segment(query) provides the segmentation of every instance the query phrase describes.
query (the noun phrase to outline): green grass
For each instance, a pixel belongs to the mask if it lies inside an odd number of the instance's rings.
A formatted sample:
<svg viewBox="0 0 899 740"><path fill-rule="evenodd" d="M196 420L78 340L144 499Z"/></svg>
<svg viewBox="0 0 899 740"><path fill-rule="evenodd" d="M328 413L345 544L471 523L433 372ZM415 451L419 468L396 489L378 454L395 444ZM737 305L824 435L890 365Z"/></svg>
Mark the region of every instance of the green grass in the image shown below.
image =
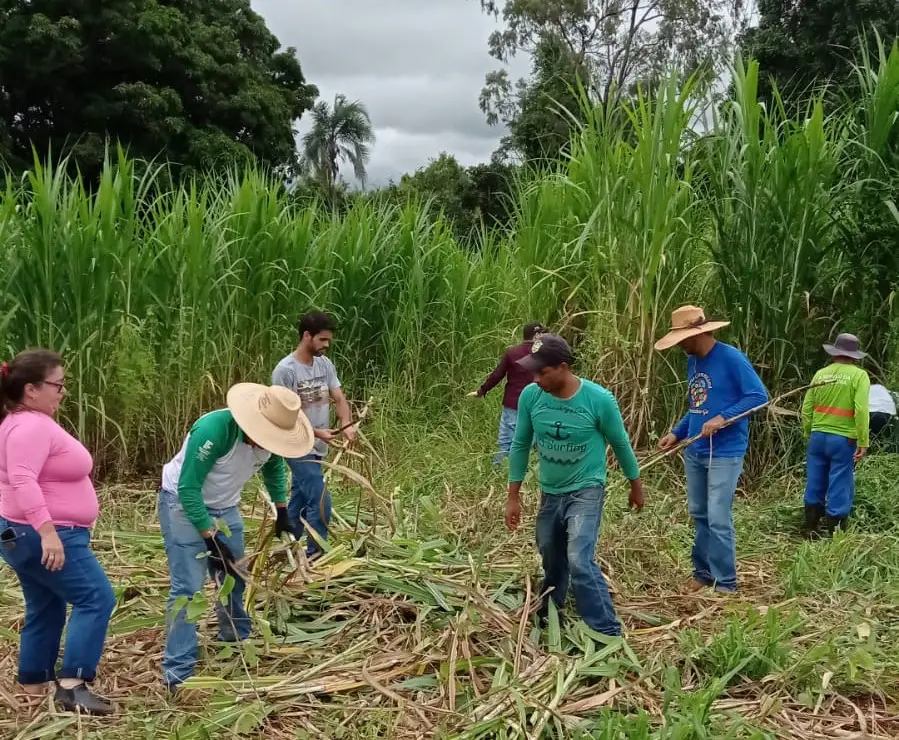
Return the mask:
<svg viewBox="0 0 899 740"><path fill-rule="evenodd" d="M627 511L623 481L613 475L598 552L627 631L627 643L599 639L575 619L541 632L522 613L528 587L539 589L540 566L533 543L534 495L528 494L522 531L511 537L502 526L504 476L489 466L497 402L469 401L450 406L439 421L413 413L376 415L364 431L373 449L349 465L371 476L378 498L335 474L334 496L340 520L321 568L280 587L271 566L258 572L254 638L240 649L214 644L211 613L201 618L203 652L195 689L174 701L164 695L158 679L167 573L151 490L124 486L105 489L95 546L119 594L99 686L121 707L113 720L80 720L42 708L33 715L0 713L2 737L169 738L237 737L256 738L644 738L653 740L822 736L832 730L859 731L857 707L872 737L895 737L899 675L898 636L899 523L867 513L892 510L894 495L884 481L899 475L899 458L874 456L860 466L858 499L865 507L854 526L831 541L805 543L797 535L802 482L792 475L740 496L736 505L741 592L737 598L686 594L691 533L678 466L649 472L646 509L640 516ZM15 579L5 567L0 570L2 697L10 697L21 602ZM251 491L244 501L251 550L260 546L256 532L263 509ZM395 516L396 528L388 526L387 509Z"/></svg>
<svg viewBox="0 0 899 740"><path fill-rule="evenodd" d="M805 384L822 361L820 342L837 328L855 331L879 359L891 358L895 317L891 284L859 301L855 230L866 217L884 222L882 240L899 233L895 205L869 195L895 176L890 142L895 140L894 100L899 96L899 47L860 61L863 95L828 115L812 100L807 118L790 120L778 106L769 111L756 102L757 64L736 66L736 99L723 106L703 136L693 126L701 106L690 82L671 78L619 108L592 108L570 146L570 157L552 170L522 175L514 195L514 227L470 249L456 242L449 226L416 204L390 208L377 199L356 198L346 214L296 204L278 183L259 173L172 185L166 171L138 166L120 154L110 159L94 192L65 176L66 167L38 164L22 179L7 178L0 192L0 344L7 359L25 347L43 345L64 353L72 393L65 418L96 455L101 471L117 478L151 470L175 448L196 415L219 404L232 381L269 379L272 366L294 346L296 318L311 307L330 309L340 321L334 353L345 382L362 398L375 391L385 402L440 412L446 401L477 380L528 319L542 320L577 344L580 371L615 391L633 437L645 444L657 438L683 410L683 358L677 353L658 354L652 349L677 305L697 302L734 323L721 337L745 349L774 393ZM777 464L783 440L767 427L750 463L751 472ZM884 336L869 336L875 318Z"/></svg>

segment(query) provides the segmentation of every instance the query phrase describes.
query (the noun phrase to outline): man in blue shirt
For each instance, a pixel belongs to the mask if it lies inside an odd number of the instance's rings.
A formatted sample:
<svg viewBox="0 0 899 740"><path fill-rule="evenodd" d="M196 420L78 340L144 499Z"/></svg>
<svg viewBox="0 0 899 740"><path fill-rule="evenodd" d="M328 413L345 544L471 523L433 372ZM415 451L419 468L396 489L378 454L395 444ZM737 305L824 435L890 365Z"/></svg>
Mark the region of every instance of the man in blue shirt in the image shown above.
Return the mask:
<svg viewBox="0 0 899 740"><path fill-rule="evenodd" d="M680 440L702 434L702 438L687 447L684 455L687 481L688 507L696 528L692 557L694 570L691 591L712 585L718 591L733 592L737 587L735 532L732 513L733 501L748 445L749 419L745 418L725 426L729 420L769 401L766 389L746 356L734 347L716 340L712 333L730 322L708 322L701 308L686 305L672 313L672 330L654 345L658 351L678 345L688 354L688 412L659 443L661 450L672 449Z"/></svg>

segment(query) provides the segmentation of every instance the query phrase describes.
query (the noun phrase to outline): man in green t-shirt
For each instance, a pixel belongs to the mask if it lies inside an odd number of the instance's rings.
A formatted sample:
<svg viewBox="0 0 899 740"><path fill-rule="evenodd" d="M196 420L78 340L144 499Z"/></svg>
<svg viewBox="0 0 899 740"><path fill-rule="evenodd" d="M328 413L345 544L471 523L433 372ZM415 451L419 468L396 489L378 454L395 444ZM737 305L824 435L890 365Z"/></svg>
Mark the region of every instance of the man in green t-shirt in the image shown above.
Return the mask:
<svg viewBox="0 0 899 740"><path fill-rule="evenodd" d="M805 511L804 533L808 539L817 536L819 523L823 517L826 530L831 534L836 527L843 527L853 505L855 489L854 464L864 456L869 445L869 375L855 363L867 355L859 349L859 340L851 334L840 334L832 344L824 345L824 349L834 359L831 364L817 372L803 402L802 413L804 434L808 438L807 461L807 485L804 497Z"/></svg>
<svg viewBox="0 0 899 740"><path fill-rule="evenodd" d="M608 390L590 381L578 377L569 369L574 359L569 345L560 336L545 334L534 342L530 354L517 362L535 374L535 383L526 387L520 396L515 436L511 446L508 494L504 520L510 530L516 529L520 520L520 488L526 472L531 444L535 441L539 456L539 474L542 496L536 523L536 538L544 569L543 596L538 616L544 621L548 610L547 592L559 609L563 608L570 583L573 588L577 611L589 627L604 634L620 636L621 630L604 577L594 558L605 494L607 445L611 446L626 477L631 481L629 503L639 511L643 508L644 496L638 463L626 432L617 402Z"/></svg>

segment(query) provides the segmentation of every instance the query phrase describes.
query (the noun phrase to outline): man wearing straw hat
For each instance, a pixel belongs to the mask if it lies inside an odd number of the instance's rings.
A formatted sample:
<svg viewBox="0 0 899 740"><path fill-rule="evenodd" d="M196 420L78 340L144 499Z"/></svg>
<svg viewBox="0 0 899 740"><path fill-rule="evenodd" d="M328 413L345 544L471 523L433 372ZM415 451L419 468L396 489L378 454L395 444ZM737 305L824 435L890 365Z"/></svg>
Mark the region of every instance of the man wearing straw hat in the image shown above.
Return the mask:
<svg viewBox="0 0 899 740"><path fill-rule="evenodd" d="M655 348L661 351L678 345L688 356L688 412L658 444L662 450L673 449L683 438L702 437L687 447L684 454L689 511L695 525L695 538L692 552L693 579L689 587L692 592L709 586L726 593L737 590L736 538L733 520L733 500L748 446L749 418L728 421L769 401L767 391L747 357L735 347L716 340L713 332L730 324L725 321L708 321L701 307L685 306L673 311L671 331L656 343Z"/></svg>
<svg viewBox="0 0 899 740"><path fill-rule="evenodd" d="M859 341L853 334L839 334L833 344L824 344L824 351L833 358L832 363L817 372L803 402L802 412L804 433L808 439L807 458L807 483L804 499L804 535L810 539L816 537L822 517L828 534L844 526L853 505L855 489L854 466L864 456L869 445L869 402L870 380L867 372L855 363L867 355L859 349Z"/></svg>
<svg viewBox="0 0 899 740"><path fill-rule="evenodd" d="M227 407L204 415L195 422L176 456L164 467L158 504L160 523L169 566L171 586L166 619L167 633L162 668L165 683L172 691L192 675L197 661L198 645L196 625L186 619L187 603L204 587L207 571L221 586L227 574L235 579L224 607L217 598L215 602L220 641L238 641L249 637L251 623L242 603L245 585L239 563L244 555L244 528L239 506L244 485L259 471L277 510L275 536L290 531L286 507L287 483L284 457L301 457L311 451L314 441L313 429L302 411L299 396L284 387L243 383L232 386L227 395Z"/></svg>
<svg viewBox="0 0 899 740"><path fill-rule="evenodd" d="M504 520L510 530L516 529L520 520L520 488L526 472L530 449L535 440L539 455L539 475L542 494L536 525L536 538L544 569L543 596L538 614L542 622L547 616L550 598L560 610L564 605L570 583L574 592L577 611L590 628L608 635L621 635L621 630L605 579L594 557L605 496L607 445L611 447L630 485L629 504L638 510L643 509L644 497L639 467L614 396L605 388L575 375L570 368L575 358L567 342L560 335L544 334L534 342L530 354L517 362L533 374L535 382L525 388L520 397L517 426L510 453L509 485Z"/></svg>

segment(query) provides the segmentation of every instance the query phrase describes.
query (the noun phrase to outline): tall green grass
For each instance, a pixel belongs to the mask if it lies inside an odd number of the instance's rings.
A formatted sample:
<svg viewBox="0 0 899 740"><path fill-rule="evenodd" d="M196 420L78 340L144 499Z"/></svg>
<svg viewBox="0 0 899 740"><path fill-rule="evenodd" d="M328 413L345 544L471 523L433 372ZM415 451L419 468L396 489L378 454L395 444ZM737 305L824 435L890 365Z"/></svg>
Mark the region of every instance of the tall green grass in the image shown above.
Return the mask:
<svg viewBox="0 0 899 740"><path fill-rule="evenodd" d="M216 185L189 184L176 190L160 191L161 173L135 177L132 162L122 156L108 163L95 194L63 176L63 168L38 166L18 185L8 184L0 208L4 255L0 268L2 344L8 357L27 346L50 346L65 354L71 394L64 412L81 437L122 470L156 461L176 444L195 415L221 402L226 386L239 379L266 381L275 362L296 345L296 319L308 308L322 307L337 315L336 363L352 387L379 386L405 401L444 398L490 359L508 337L509 319L517 310L509 265L488 256L473 256L458 247L444 224L413 208L378 209L361 201L341 220L325 211L293 209L284 190L256 173Z"/></svg>
<svg viewBox="0 0 899 740"><path fill-rule="evenodd" d="M195 415L222 402L225 387L237 379L265 381L276 361L294 346L297 316L313 306L332 311L341 323L333 350L339 370L358 397L374 389L395 408L419 406L436 418L485 372L527 319L548 321L578 344L580 371L615 390L633 435L643 443L662 433L685 406L682 356L653 352L653 342L666 330L672 308L690 301L734 322L721 336L746 349L775 393L807 380L822 359L819 343L837 327L856 332L869 347L878 339L868 328L896 326L891 284L860 291L853 271L868 246L853 238L870 212L886 225L878 239L899 238L899 212L877 187L898 181L896 101L899 90L899 50L860 60L863 97L829 113L818 99L810 101L805 119L789 120L781 106L769 111L756 101L758 70L754 63L736 64L734 98L718 110L708 131L696 128L701 106L690 80L669 79L653 92L617 106L589 109L563 163L520 180L513 229L475 251L458 244L447 224L416 203L398 207L359 197L344 215L294 203L281 186L259 173L174 185L164 169L137 168L120 153L109 161L94 192L64 174L67 168L38 164L21 180L8 179L0 196L0 343L7 357L28 346L45 345L65 353L71 390L66 419L114 473L154 468L176 446ZM781 452L785 438L769 434L769 450ZM874 346L879 358L891 357L891 349Z"/></svg>

